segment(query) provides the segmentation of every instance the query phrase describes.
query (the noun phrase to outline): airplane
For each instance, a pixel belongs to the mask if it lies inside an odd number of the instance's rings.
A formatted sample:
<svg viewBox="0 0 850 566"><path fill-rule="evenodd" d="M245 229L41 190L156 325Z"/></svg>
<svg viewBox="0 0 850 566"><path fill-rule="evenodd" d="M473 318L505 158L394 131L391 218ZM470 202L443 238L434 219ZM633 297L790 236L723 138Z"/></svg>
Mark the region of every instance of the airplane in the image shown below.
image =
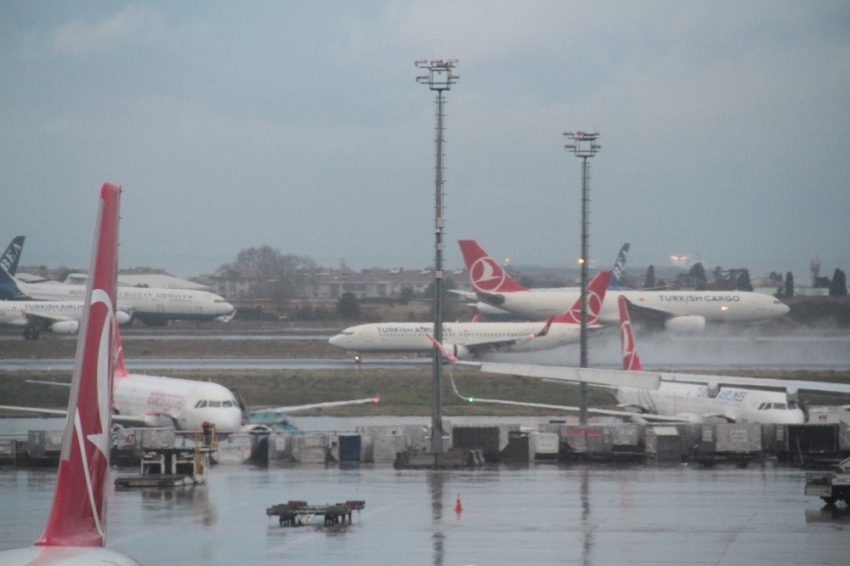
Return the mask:
<svg viewBox="0 0 850 566"><path fill-rule="evenodd" d="M117 289L117 264L120 186L109 183L102 185L90 272L95 274L88 284L85 294L85 308L67 412L75 417L67 419L63 438L57 481L51 510L44 532L32 547L0 551L0 563L7 565L66 565L85 566L94 565L139 566L139 562L125 554L105 547L107 526L106 517L111 439L111 382L114 359L114 317Z"/></svg>
<svg viewBox="0 0 850 566"><path fill-rule="evenodd" d="M504 364L483 362L477 365L482 372L527 376L572 383L586 382L591 385L615 389L619 406L630 411L624 412L625 417L633 410L634 419L688 422L702 422L706 419L715 418L733 422L749 422L767 424L798 424L804 422L805 416L799 405L799 394L850 396L850 384L795 380L645 371L635 350L625 297L617 302L622 314L621 335L624 365L624 370L610 370L522 364Z"/></svg>
<svg viewBox="0 0 850 566"><path fill-rule="evenodd" d="M244 425L244 408L234 393L222 385L212 382L130 373L126 369L119 330L115 328L115 341L117 350L114 368L113 393L113 421L124 426L142 426L146 427L173 426L176 430L191 431L201 430L205 425L212 424L218 433L225 434L253 430L253 425ZM258 412L289 413L317 408L328 408L338 406L379 402L379 397L317 403L267 409ZM65 411L45 408L10 406L0 406L1 409L66 416ZM31 381L45 385L69 386L65 382Z"/></svg>
<svg viewBox="0 0 850 566"><path fill-rule="evenodd" d="M617 292L627 297L643 320L667 330L682 332L698 332L704 329L706 322L758 322L782 316L789 312L789 308L773 297L753 292L731 291L676 291L625 290ZM459 240L462 253L477 298L490 306L525 317L538 319L554 315L577 299L580 291L568 288L540 290L528 289L518 284L473 240ZM600 313L600 324L616 324L619 318L615 294L609 293Z"/></svg>
<svg viewBox="0 0 850 566"><path fill-rule="evenodd" d="M127 287L118 287L118 309L133 311L134 317L151 326L163 326L172 320L209 321L232 315L236 309L220 296L204 291L191 290ZM64 301L82 300L85 292L85 285L47 283L27 283L15 278L0 264L0 300L15 300Z"/></svg>
<svg viewBox="0 0 850 566"><path fill-rule="evenodd" d="M543 350L578 342L580 329L580 298L564 313L537 323L497 322L443 323L443 334L447 348L458 358L465 359L476 357L489 352L523 352ZM433 324L419 323L372 323L347 328L329 340L331 345L349 351L360 352L401 352L432 353L434 348L426 334L433 332ZM598 330L598 314L609 282L611 271L604 271L597 275L588 288L588 327L592 330Z"/></svg>
<svg viewBox="0 0 850 566"><path fill-rule="evenodd" d="M27 339L38 339L41 332L47 331L59 334L77 334L84 311L84 303L80 301L0 301L0 324L23 328L23 336ZM119 309L114 315L119 326L129 323L132 319L132 315Z"/></svg>

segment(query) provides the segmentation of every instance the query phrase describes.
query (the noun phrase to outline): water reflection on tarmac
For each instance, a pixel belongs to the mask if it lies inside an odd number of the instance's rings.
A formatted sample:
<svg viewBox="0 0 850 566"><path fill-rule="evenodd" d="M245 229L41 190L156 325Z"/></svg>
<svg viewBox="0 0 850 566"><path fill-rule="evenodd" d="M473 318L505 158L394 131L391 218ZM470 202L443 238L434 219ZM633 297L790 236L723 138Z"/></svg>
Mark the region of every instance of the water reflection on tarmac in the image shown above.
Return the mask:
<svg viewBox="0 0 850 566"><path fill-rule="evenodd" d="M552 464L513 469L503 466L471 471L401 471L369 465L358 468L218 466L212 470L207 486L184 490L121 491L113 494L109 512L109 545L132 555L145 564L261 564L296 563L480 565L553 564L607 565L612 564L847 564L850 517L845 507L822 509L819 499L803 496L804 472L787 468L703 469L687 466L656 467L560 466ZM55 481L53 471L0 471L0 549L30 543L43 529ZM301 528L283 527L265 516L265 507L292 499L321 504L354 499L366 500L366 507L349 526L322 527L320 521ZM459 494L464 511L453 511Z"/></svg>

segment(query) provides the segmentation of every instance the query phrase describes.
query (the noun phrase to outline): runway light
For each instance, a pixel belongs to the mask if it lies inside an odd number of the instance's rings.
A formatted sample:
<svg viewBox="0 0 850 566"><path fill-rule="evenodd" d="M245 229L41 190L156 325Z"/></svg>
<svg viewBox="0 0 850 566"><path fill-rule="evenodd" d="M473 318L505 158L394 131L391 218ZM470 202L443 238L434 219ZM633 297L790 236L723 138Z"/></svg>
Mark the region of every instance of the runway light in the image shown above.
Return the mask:
<svg viewBox="0 0 850 566"><path fill-rule="evenodd" d="M579 264L583 264L584 262L584 258L579 258L578 261Z"/></svg>
<svg viewBox="0 0 850 566"><path fill-rule="evenodd" d="M468 398L469 403L473 403L474 399L471 397Z"/></svg>

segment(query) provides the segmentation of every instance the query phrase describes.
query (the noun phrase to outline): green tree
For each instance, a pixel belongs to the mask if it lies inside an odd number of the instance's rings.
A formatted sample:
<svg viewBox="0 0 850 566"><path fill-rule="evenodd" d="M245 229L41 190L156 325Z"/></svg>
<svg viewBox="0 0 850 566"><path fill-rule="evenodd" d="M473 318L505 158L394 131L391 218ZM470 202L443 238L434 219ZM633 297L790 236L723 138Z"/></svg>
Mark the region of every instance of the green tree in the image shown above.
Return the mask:
<svg viewBox="0 0 850 566"><path fill-rule="evenodd" d="M413 288L409 286L404 286L401 291L400 302L403 305L407 305L414 297L414 292Z"/></svg>
<svg viewBox="0 0 850 566"><path fill-rule="evenodd" d="M707 281L705 270L702 263L698 262L691 267L687 276L688 284L697 290L701 291L706 289Z"/></svg>
<svg viewBox="0 0 850 566"><path fill-rule="evenodd" d="M753 292L753 287L751 283L749 273L747 269L740 269L736 281L736 289L740 291L746 291Z"/></svg>
<svg viewBox="0 0 850 566"><path fill-rule="evenodd" d="M342 294L337 303L336 308L337 315L341 318L346 319L357 319L361 315L359 302L355 294L351 292L346 292Z"/></svg>
<svg viewBox="0 0 850 566"><path fill-rule="evenodd" d="M235 262L224 264L219 268L219 272L224 272L233 276L244 276L259 279L254 295L274 298L295 297L305 284L310 282L316 267L315 261L306 256L299 256L292 254L282 254L278 250L266 245L257 248L253 247L244 249L239 252Z"/></svg>
<svg viewBox="0 0 850 566"><path fill-rule="evenodd" d="M650 265L647 269L646 275L644 283L644 288L654 288L656 285L654 270L654 266Z"/></svg>
<svg viewBox="0 0 850 566"><path fill-rule="evenodd" d="M785 286L783 296L789 298L794 296L794 278L792 272L788 271L786 275L785 280Z"/></svg>
<svg viewBox="0 0 850 566"><path fill-rule="evenodd" d="M830 287L829 295L834 296L843 296L848 294L847 291L846 276L844 272L836 267Z"/></svg>
<svg viewBox="0 0 850 566"><path fill-rule="evenodd" d="M831 288L831 282L829 278L825 276L818 276L814 278L813 287L816 288Z"/></svg>

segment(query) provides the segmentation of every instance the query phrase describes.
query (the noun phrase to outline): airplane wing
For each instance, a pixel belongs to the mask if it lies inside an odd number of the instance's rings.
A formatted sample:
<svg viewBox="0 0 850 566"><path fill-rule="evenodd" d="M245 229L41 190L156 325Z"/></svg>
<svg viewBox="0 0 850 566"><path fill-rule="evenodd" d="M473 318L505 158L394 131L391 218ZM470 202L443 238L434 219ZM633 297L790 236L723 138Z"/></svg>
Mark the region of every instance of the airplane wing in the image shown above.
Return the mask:
<svg viewBox="0 0 850 566"><path fill-rule="evenodd" d="M677 373L656 373L662 381L724 386L753 388L758 389L780 390L825 396L850 396L850 384L816 381L750 377L704 375Z"/></svg>
<svg viewBox="0 0 850 566"><path fill-rule="evenodd" d="M622 386L633 387L643 389L658 389L661 381L660 374L649 372L628 371L588 368L578 368L558 366L545 366L529 364L517 364L482 362L479 366L480 371L485 372L534 377L556 381L576 383L586 382L590 385L615 388Z"/></svg>
<svg viewBox="0 0 850 566"><path fill-rule="evenodd" d="M63 409L54 409L35 407L27 407L0 405L0 410L5 410L44 415L67 417L67 410ZM125 425L146 426L146 421L144 417L121 415L112 415L113 422Z"/></svg>
<svg viewBox="0 0 850 566"><path fill-rule="evenodd" d="M354 400L318 403L263 409L256 411L252 411L251 415L270 413L289 413L318 408L326 408L350 405L372 403L378 403L380 400L380 396Z"/></svg>

